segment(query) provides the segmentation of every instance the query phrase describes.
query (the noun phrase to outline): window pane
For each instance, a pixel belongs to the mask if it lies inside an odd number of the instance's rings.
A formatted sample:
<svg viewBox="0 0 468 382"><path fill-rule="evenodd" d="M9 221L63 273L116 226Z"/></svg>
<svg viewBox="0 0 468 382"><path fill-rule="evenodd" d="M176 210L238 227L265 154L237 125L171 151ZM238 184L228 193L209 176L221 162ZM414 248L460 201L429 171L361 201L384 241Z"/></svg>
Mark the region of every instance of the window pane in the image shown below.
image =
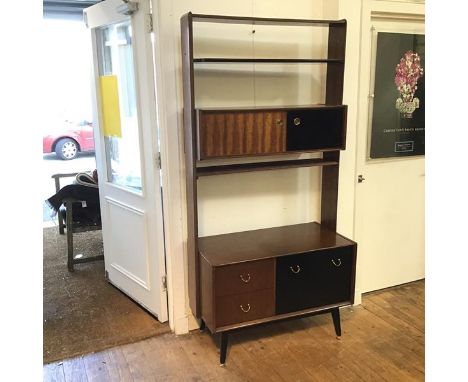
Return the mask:
<svg viewBox="0 0 468 382"><path fill-rule="evenodd" d="M115 184L141 191L141 171L139 133L133 58L132 41L132 31L130 22L128 21L97 29L97 35L99 54L99 71L101 82L103 126L107 164L107 180Z"/></svg>

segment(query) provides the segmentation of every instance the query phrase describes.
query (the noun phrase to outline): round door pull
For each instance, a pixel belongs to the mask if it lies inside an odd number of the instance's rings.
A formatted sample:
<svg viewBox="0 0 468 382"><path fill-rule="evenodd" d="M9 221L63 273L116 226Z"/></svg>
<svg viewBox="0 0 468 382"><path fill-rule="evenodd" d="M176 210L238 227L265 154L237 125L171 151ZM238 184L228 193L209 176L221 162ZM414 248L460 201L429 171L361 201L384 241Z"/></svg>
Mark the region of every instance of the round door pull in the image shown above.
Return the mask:
<svg viewBox="0 0 468 382"><path fill-rule="evenodd" d="M249 303L247 304L247 308L244 308L244 307L241 303L240 308L244 313L248 313L250 311L251 307Z"/></svg>
<svg viewBox="0 0 468 382"><path fill-rule="evenodd" d="M298 117L297 117L293 119L293 122L295 126L299 126L301 123L301 119Z"/></svg>
<svg viewBox="0 0 468 382"><path fill-rule="evenodd" d="M335 265L336 267L340 267L341 265L341 260L339 257L337 262L336 263L334 259L331 260L334 266Z"/></svg>
<svg viewBox="0 0 468 382"><path fill-rule="evenodd" d="M296 274L300 272L301 271L301 267L298 265L294 266L296 267L290 266L290 270L294 273Z"/></svg>
<svg viewBox="0 0 468 382"><path fill-rule="evenodd" d="M245 276L241 274L240 277L240 278L244 283L248 283L251 279L251 277L249 273L248 272L247 277L243 277Z"/></svg>

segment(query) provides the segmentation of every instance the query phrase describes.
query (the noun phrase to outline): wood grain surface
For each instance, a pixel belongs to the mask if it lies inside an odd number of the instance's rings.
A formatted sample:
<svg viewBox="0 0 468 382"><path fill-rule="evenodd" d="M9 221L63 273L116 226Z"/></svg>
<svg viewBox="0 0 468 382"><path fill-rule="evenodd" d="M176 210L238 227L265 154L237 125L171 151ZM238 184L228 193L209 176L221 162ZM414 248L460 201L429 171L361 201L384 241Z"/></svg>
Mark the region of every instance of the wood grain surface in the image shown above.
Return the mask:
<svg viewBox="0 0 468 382"><path fill-rule="evenodd" d="M355 245L354 242L324 227L320 224L316 222L300 224L241 232L210 236L202 237L198 240L200 254L213 266L219 266L242 262L287 255L308 252L317 250L335 248Z"/></svg>
<svg viewBox="0 0 468 382"><path fill-rule="evenodd" d="M286 113L279 111L258 111L254 112L199 112L199 133L200 139L201 159L247 155L259 155L283 153L286 149L286 136L285 132L286 118Z"/></svg>

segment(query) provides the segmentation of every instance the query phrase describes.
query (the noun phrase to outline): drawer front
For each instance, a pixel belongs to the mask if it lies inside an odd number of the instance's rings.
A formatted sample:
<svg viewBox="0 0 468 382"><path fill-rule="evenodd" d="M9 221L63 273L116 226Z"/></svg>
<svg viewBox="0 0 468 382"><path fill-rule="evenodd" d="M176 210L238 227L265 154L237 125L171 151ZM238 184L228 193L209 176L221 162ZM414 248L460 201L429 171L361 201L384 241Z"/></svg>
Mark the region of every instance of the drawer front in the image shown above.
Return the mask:
<svg viewBox="0 0 468 382"><path fill-rule="evenodd" d="M225 266L215 268L215 295L220 296L251 292L263 289L274 289L275 263L275 259L268 259L266 260L261 260Z"/></svg>
<svg viewBox="0 0 468 382"><path fill-rule="evenodd" d="M270 289L253 292L227 296L221 296L216 298L215 318L216 324L215 326L218 327L245 322L257 319L273 316L275 311L275 298L274 289Z"/></svg>
<svg viewBox="0 0 468 382"><path fill-rule="evenodd" d="M346 107L333 109L319 109L297 110L288 111L287 116L287 141L286 145L287 151L302 151L323 149L328 148L345 149L345 139Z"/></svg>
<svg viewBox="0 0 468 382"><path fill-rule="evenodd" d="M198 130L200 153L200 159L246 155L261 155L283 153L286 151L286 113L279 111L235 112L206 112L200 111L198 119Z"/></svg>
<svg viewBox="0 0 468 382"><path fill-rule="evenodd" d="M353 281L354 247L350 246L328 250L317 251L309 253L282 257L277 259L276 282L276 313L279 314L343 302L351 301L354 293L352 282Z"/></svg>

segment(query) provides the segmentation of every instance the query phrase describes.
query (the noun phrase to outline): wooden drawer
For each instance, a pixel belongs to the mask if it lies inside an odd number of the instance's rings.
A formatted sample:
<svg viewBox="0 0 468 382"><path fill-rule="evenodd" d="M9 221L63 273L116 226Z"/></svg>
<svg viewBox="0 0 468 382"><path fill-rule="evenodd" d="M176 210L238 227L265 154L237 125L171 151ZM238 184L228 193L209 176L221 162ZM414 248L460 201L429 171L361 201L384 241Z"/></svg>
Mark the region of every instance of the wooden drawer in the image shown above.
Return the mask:
<svg viewBox="0 0 468 382"><path fill-rule="evenodd" d="M286 125L286 113L281 111L231 111L233 112L221 111L217 112L199 110L198 115L199 159L203 159L247 155L260 155L284 153L286 149L286 137L285 133Z"/></svg>
<svg viewBox="0 0 468 382"><path fill-rule="evenodd" d="M276 313L281 314L311 308L345 302L353 302L353 272L355 252L355 246L328 249L302 254L281 257L277 259L276 282Z"/></svg>
<svg viewBox="0 0 468 382"><path fill-rule="evenodd" d="M268 259L266 260L254 261L219 267L215 267L215 295L220 296L251 292L264 289L274 289L275 259Z"/></svg>
<svg viewBox="0 0 468 382"><path fill-rule="evenodd" d="M346 105L333 108L316 108L292 110L287 111L286 151L304 151L324 149L345 149L346 127Z"/></svg>
<svg viewBox="0 0 468 382"><path fill-rule="evenodd" d="M215 326L220 327L232 324L240 323L262 318L273 316L275 312L275 296L274 289L268 289L253 292L227 296L221 296L216 298L215 319L216 323Z"/></svg>

